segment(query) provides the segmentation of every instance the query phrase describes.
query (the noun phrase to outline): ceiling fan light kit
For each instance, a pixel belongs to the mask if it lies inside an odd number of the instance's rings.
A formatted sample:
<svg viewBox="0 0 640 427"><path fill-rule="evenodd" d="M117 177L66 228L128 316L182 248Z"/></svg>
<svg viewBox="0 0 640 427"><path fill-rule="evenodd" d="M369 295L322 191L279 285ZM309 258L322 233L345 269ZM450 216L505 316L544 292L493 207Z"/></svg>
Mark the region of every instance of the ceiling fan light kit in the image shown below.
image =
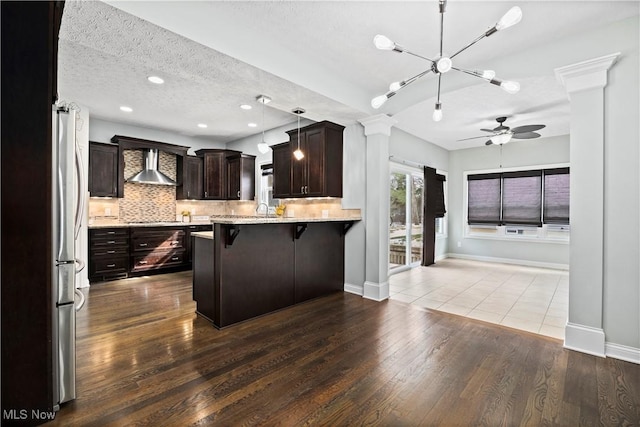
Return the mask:
<svg viewBox="0 0 640 427"><path fill-rule="evenodd" d="M482 39L516 24L522 19L522 10L516 6L512 7L496 24L473 41L449 56L443 55L443 26L447 0L439 0L440 26L440 44L439 57L432 59L412 52L397 44L385 36L379 34L374 37L374 44L377 49L405 53L428 61L432 64L428 69L408 79L391 83L388 92L372 99L371 105L374 109L378 109L401 89L407 86L430 72L438 75L437 99L433 115L433 121L439 121L443 118L442 104L440 100L440 90L442 74L446 73L452 69L461 72L480 78L500 87L507 92L512 94L518 92L520 88L519 83L511 81L503 81L495 78L495 71L491 70L473 71L455 67L452 60L456 56Z"/></svg>

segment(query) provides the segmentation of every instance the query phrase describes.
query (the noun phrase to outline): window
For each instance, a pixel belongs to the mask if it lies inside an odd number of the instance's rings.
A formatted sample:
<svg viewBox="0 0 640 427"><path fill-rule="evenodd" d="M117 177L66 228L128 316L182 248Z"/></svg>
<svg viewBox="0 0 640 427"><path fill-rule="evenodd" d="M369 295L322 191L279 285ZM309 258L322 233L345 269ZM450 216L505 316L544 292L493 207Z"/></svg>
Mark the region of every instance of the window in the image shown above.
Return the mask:
<svg viewBox="0 0 640 427"><path fill-rule="evenodd" d="M468 224L473 225L524 225L540 227L544 224L569 224L569 168L547 169L509 172L468 175Z"/></svg>

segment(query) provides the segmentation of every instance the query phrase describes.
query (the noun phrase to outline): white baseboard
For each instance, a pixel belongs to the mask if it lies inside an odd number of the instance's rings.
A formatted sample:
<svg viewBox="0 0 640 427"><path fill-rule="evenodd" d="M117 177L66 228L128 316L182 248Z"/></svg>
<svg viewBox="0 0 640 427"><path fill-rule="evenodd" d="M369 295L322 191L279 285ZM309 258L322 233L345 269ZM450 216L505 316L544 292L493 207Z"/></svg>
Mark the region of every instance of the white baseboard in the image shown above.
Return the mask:
<svg viewBox="0 0 640 427"><path fill-rule="evenodd" d="M618 344L609 343L605 343L606 356L637 364L640 364L640 349L626 346Z"/></svg>
<svg viewBox="0 0 640 427"><path fill-rule="evenodd" d="M604 331L600 328L595 328L583 325L576 324L568 322L565 327L565 336L564 347L568 349L577 351L601 357L606 357L605 346L605 336Z"/></svg>
<svg viewBox="0 0 640 427"><path fill-rule="evenodd" d="M389 298L389 283L387 282L380 283L365 281L364 286L362 297L377 301L381 301L385 300Z"/></svg>
<svg viewBox="0 0 640 427"><path fill-rule="evenodd" d="M473 260L478 261L499 263L519 265L563 270L569 270L569 264L551 263L514 259L491 257L453 253L449 253L444 257Z"/></svg>
<svg viewBox="0 0 640 427"><path fill-rule="evenodd" d="M444 259L448 258L448 254L444 253L446 254L443 254L439 255L434 258L434 261L440 261Z"/></svg>
<svg viewBox="0 0 640 427"><path fill-rule="evenodd" d="M344 291L350 293L355 294L361 296L363 296L364 292L364 286L360 285L356 285L348 283L344 283Z"/></svg>

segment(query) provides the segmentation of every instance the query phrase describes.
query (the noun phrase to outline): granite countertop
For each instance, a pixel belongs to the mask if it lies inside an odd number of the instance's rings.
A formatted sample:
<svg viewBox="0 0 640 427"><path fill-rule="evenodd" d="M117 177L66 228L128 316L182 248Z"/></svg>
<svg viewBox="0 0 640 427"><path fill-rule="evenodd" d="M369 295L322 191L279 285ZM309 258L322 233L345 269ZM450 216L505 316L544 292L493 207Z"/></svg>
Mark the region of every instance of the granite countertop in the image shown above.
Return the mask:
<svg viewBox="0 0 640 427"><path fill-rule="evenodd" d="M327 218L317 217L241 217L222 217L220 218L212 218L212 223L229 224L233 225L250 224L260 224L283 223L298 223L321 222L337 222L360 221L362 217L331 217Z"/></svg>
<svg viewBox="0 0 640 427"><path fill-rule="evenodd" d="M192 231L191 236L203 238L208 239L214 240L213 231L206 231L204 232L193 232Z"/></svg>
<svg viewBox="0 0 640 427"><path fill-rule="evenodd" d="M209 225L215 223L236 225L245 224L294 223L329 222L361 221L362 217L331 217L327 218L317 217L275 217L253 216L221 216L217 217L213 217L208 221L204 221L182 222L178 221L170 222L143 222L135 223L107 222L94 223L88 225L88 229L111 228L146 227L179 226L202 225Z"/></svg>

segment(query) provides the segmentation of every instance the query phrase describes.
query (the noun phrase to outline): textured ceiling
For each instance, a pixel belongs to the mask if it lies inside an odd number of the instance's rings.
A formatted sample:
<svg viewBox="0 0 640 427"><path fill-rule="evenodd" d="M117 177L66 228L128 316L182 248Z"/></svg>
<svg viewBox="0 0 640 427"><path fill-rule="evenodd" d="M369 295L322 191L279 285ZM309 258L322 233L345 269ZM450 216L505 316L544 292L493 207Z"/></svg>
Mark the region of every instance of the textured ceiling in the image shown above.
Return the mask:
<svg viewBox="0 0 640 427"><path fill-rule="evenodd" d="M267 129L295 122L290 109L299 106L307 109L306 118L335 121L344 124L379 113L393 115L401 129L451 150L482 145L485 139L455 142L460 139L481 135L480 128L494 128L496 116L510 116L508 126L542 123L548 126L540 132L544 137L568 133L569 103L540 47L583 31L588 27L599 27L639 13L640 2L559 2L541 1L517 2L525 14L521 23L478 43L456 59L456 64L465 68L494 68L500 78L520 80L522 91L512 96L471 76L449 73L443 76L442 99L445 117L441 123L430 120L436 93L436 80L431 75L395 96L380 110L373 110L368 103L372 97L385 92L389 83L421 72L428 64L411 56L375 50L371 40L376 33L385 34L411 50L433 57L438 48L439 16L436 1L315 2L311 1L241 1L85 2L67 1L60 35L59 90L62 97L87 105L94 117L179 132L217 142L228 142L261 131L262 111L254 97L263 93L274 99L265 110L265 125ZM511 2L452 1L448 1L444 32L445 53L456 50L487 30L512 6ZM158 87L146 81L148 75L163 76L165 84ZM130 105L135 112L127 114L118 110L119 105ZM255 106L247 112L238 108L244 102ZM208 123L208 129L197 129L196 123ZM258 129L246 127L249 121L258 123Z"/></svg>

